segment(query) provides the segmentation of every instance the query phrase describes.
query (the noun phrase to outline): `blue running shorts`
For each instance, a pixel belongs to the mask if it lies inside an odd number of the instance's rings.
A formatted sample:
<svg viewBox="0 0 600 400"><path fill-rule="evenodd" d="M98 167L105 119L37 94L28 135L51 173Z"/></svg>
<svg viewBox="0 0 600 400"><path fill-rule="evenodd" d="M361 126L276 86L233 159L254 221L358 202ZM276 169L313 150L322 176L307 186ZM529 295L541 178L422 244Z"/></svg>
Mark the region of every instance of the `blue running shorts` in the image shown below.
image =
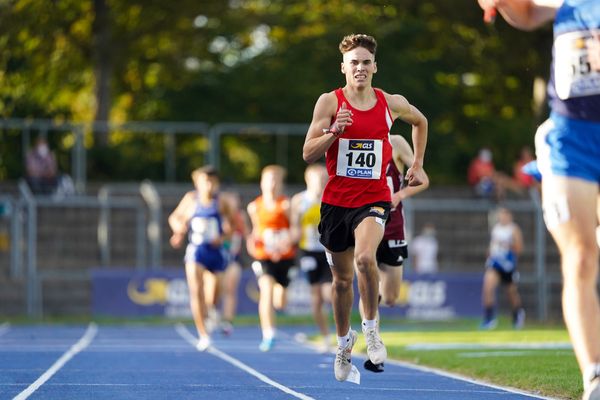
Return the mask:
<svg viewBox="0 0 600 400"><path fill-rule="evenodd" d="M542 176L550 174L582 179L600 184L600 123L582 120L577 120L565 117L556 113L552 113L549 119L544 122L537 130L535 141L538 166Z"/></svg>
<svg viewBox="0 0 600 400"><path fill-rule="evenodd" d="M200 264L210 272L220 272L225 270L227 263L225 256L221 248L216 248L210 245L205 244L196 246L196 245L189 244L186 249L185 262L194 262Z"/></svg>

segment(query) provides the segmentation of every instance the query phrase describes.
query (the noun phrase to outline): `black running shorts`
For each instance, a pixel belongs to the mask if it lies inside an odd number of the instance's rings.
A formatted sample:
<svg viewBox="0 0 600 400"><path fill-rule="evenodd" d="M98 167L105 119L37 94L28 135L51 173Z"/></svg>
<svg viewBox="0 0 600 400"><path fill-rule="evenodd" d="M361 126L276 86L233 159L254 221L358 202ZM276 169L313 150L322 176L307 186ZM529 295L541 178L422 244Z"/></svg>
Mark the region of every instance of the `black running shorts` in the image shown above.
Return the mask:
<svg viewBox="0 0 600 400"><path fill-rule="evenodd" d="M383 227L389 215L390 207L390 202L378 202L355 208L346 208L322 203L320 209L321 219L319 224L320 242L331 252L341 252L355 245L354 229L367 217L376 217Z"/></svg>
<svg viewBox="0 0 600 400"><path fill-rule="evenodd" d="M280 260L276 262L269 260L257 260L252 263L252 268L257 278L265 274L273 277L275 281L285 288L287 288L290 282L289 273L290 269L294 266L294 259L287 259L285 260Z"/></svg>
<svg viewBox="0 0 600 400"><path fill-rule="evenodd" d="M311 285L332 282L332 273L329 264L327 260L325 251L310 251L300 250L298 265L303 272L306 273L308 280Z"/></svg>
<svg viewBox="0 0 600 400"><path fill-rule="evenodd" d="M408 256L407 244L405 240L389 240L383 239L377 249L376 257L378 264L385 264L393 267L398 266L402 266L404 261Z"/></svg>
<svg viewBox="0 0 600 400"><path fill-rule="evenodd" d="M514 270L509 272L504 271L499 268L489 266L486 268L490 268L493 270L499 275L501 282L501 284L505 285L513 283L517 284L518 283L520 279L520 275L518 271Z"/></svg>

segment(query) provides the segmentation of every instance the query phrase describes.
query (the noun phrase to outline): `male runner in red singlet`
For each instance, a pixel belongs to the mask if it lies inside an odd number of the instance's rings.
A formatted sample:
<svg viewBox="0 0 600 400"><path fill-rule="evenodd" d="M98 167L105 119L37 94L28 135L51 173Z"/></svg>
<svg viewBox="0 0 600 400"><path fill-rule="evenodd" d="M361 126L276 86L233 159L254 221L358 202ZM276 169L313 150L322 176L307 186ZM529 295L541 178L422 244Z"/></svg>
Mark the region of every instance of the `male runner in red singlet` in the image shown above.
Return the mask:
<svg viewBox="0 0 600 400"><path fill-rule="evenodd" d="M310 163L317 161L325 154L329 179L322 198L320 230L320 240L326 248L333 275L332 298L338 345L334 369L336 380L346 381L352 371L351 352L358 334L351 329L349 321L353 300L354 263L358 272L358 285L365 312L362 326L367 344L367 354L372 362L378 364L386 359L387 353L379 334L376 318L378 305L378 279L376 250L383 236L385 223L389 214L391 198L385 171L393 155L388 134L396 117L412 125L412 138L415 154L414 160L407 172L408 185L419 186L425 179L423 161L427 137L427 119L401 95L391 95L371 86L372 78L377 69L375 61L376 42L373 37L362 34L352 34L344 38L339 46L343 59L341 70L347 80L344 87L321 95L316 104L303 149L303 159Z"/></svg>

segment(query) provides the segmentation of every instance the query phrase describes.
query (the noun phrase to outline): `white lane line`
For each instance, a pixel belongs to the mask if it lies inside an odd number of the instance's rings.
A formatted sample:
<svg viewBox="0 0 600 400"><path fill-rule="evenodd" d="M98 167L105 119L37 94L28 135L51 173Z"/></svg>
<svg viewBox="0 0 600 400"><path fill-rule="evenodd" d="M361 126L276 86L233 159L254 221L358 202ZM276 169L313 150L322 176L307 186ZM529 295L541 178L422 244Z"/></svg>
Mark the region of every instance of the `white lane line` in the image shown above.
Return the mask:
<svg viewBox="0 0 600 400"><path fill-rule="evenodd" d="M1 324L0 325L0 337L4 335L8 331L10 327L10 323L9 322L5 322Z"/></svg>
<svg viewBox="0 0 600 400"><path fill-rule="evenodd" d="M314 398L295 391L290 388L272 380L268 377L252 368L240 361L217 349L213 345L205 351L229 363L255 377L263 382L272 386L290 395L303 400L314 400ZM198 340L193 334L191 334L183 324L177 324L175 328L179 335L195 348Z"/></svg>
<svg viewBox="0 0 600 400"><path fill-rule="evenodd" d="M83 350L91 343L97 332L97 325L93 322L89 324L87 329L83 336L46 371L34 382L30 386L13 398L13 400L22 400L26 399L38 389L66 364L70 359Z"/></svg>
<svg viewBox="0 0 600 400"><path fill-rule="evenodd" d="M499 357L534 357L540 353L536 350L537 351L500 351L478 352L471 352L457 353L455 357L464 358L476 358ZM573 351L558 351L548 350L545 352L553 352L550 354L559 355L573 355Z"/></svg>
<svg viewBox="0 0 600 400"><path fill-rule="evenodd" d="M445 350L499 350L503 349L514 350L536 350L559 349L572 349L572 345L568 342L532 342L528 343L514 342L507 342L505 343L416 343L404 346L406 350L430 351Z"/></svg>
<svg viewBox="0 0 600 400"><path fill-rule="evenodd" d="M463 376L458 374L445 371L435 368L421 366L406 362L387 359L386 363L397 365L412 369L430 373L470 383L503 391L530 397L535 399L554 400L555 399L534 394L514 388L501 386Z"/></svg>

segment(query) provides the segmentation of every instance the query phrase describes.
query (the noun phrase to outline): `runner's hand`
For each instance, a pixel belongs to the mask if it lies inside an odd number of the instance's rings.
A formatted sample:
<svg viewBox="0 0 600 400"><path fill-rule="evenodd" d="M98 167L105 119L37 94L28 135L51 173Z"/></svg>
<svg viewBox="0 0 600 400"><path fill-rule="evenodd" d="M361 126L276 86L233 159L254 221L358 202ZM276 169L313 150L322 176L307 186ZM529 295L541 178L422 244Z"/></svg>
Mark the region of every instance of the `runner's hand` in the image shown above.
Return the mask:
<svg viewBox="0 0 600 400"><path fill-rule="evenodd" d="M185 239L186 235L181 233L174 233L171 237L170 239L170 243L173 248L180 248L182 245Z"/></svg>
<svg viewBox="0 0 600 400"><path fill-rule="evenodd" d="M352 117L352 111L347 108L346 102L343 102L339 110L336 115L336 119L334 123L334 130L339 131L338 135L342 133L346 126L350 126L353 122Z"/></svg>
<svg viewBox="0 0 600 400"><path fill-rule="evenodd" d="M481 8L485 11L485 10L494 9L498 7L499 0L478 0L478 3Z"/></svg>
<svg viewBox="0 0 600 400"><path fill-rule="evenodd" d="M426 175L424 170L421 165L412 165L407 171L406 175L406 179L408 182L408 186L420 186L426 179Z"/></svg>

